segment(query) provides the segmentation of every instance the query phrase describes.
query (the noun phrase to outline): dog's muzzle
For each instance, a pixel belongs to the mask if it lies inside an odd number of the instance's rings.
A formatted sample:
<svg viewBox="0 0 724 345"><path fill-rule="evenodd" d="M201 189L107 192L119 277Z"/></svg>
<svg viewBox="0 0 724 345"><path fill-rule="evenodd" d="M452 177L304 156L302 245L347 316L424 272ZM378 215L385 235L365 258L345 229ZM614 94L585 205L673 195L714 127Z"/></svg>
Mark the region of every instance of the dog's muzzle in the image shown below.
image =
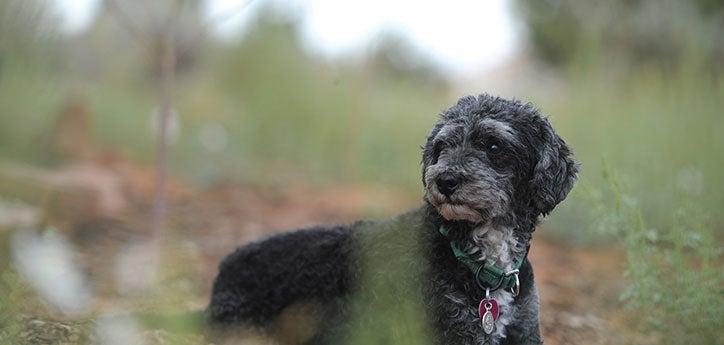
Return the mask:
<svg viewBox="0 0 724 345"><path fill-rule="evenodd" d="M443 172L428 181L427 188L428 199L431 203L445 219L452 221L467 221L475 223L480 223L483 219L480 213L475 208L457 200L455 193L463 188L465 181L464 177L461 173L447 171L449 172Z"/></svg>

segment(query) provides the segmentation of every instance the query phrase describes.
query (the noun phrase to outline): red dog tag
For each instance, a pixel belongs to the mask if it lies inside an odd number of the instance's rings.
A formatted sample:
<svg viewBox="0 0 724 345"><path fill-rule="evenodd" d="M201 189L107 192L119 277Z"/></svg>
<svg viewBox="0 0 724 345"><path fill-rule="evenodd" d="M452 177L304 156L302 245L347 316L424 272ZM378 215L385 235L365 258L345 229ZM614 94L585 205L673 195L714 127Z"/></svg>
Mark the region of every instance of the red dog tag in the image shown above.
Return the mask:
<svg viewBox="0 0 724 345"><path fill-rule="evenodd" d="M497 319L499 315L499 308L498 304L496 300L492 298L488 298L481 300L481 301L479 305L479 315L481 318L484 316L485 312L489 310L492 314L493 320L497 320ZM486 308L488 302L489 304L490 302L489 308Z"/></svg>
<svg viewBox="0 0 724 345"><path fill-rule="evenodd" d="M499 308L498 304L496 300L491 298L485 298L480 302L479 309L479 314L483 328L484 332L487 334L491 334L495 328L495 322L499 315Z"/></svg>

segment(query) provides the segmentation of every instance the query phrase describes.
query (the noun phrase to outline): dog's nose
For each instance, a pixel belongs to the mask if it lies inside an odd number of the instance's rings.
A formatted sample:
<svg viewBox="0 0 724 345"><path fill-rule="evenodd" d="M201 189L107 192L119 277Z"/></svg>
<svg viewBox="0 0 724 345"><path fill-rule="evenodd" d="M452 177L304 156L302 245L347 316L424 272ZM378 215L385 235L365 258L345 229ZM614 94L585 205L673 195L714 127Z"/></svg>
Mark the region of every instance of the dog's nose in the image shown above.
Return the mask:
<svg viewBox="0 0 724 345"><path fill-rule="evenodd" d="M441 175L437 177L436 182L439 191L444 195L448 197L453 194L456 188L460 182L460 176L456 174L447 173Z"/></svg>

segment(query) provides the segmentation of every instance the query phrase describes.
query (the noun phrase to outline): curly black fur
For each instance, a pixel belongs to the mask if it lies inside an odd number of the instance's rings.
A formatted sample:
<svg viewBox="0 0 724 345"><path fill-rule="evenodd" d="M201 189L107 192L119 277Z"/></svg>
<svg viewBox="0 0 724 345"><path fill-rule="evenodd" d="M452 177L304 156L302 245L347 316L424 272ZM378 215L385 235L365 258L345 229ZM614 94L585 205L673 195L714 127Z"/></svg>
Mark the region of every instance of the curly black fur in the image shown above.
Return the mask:
<svg viewBox="0 0 724 345"><path fill-rule="evenodd" d="M365 343L394 344L404 343L411 336L392 323L418 311L433 328L422 327L414 332L423 332L437 344L541 344L538 322L538 299L530 262L526 259L520 271L521 293L514 297L506 291L496 291L494 296L502 302L498 328L491 336L483 332L476 307L485 293L474 281L471 272L452 256L448 239L437 231L443 223L450 231L451 238L480 260L490 260L504 267L511 267L513 259L524 255L540 217L548 214L566 197L576 178L578 167L565 143L554 131L548 121L529 104L485 95L462 98L452 107L442 113L423 147L423 183L426 189L424 206L391 220L380 222L361 222L348 226L307 229L275 236L239 248L221 263L207 312L210 322L218 327L250 326L270 332L285 309L304 303L316 305L315 314L306 316L319 320L314 336L306 340L309 344L351 342L364 333ZM455 180L443 187L443 178Z"/></svg>

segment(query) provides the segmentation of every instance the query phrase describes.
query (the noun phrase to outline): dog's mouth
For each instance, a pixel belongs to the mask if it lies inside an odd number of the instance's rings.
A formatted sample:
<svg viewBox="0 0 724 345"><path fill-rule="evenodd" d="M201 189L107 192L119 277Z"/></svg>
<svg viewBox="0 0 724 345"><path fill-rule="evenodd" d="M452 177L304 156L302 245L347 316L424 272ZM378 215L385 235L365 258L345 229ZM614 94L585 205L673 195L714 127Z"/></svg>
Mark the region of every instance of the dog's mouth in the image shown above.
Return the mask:
<svg viewBox="0 0 724 345"><path fill-rule="evenodd" d="M473 207L463 203L456 202L447 197L444 196L435 190L428 190L427 196L429 201L437 210L439 214L449 221L468 221L474 223L479 223L483 221L483 217L480 211Z"/></svg>
<svg viewBox="0 0 724 345"><path fill-rule="evenodd" d="M466 205L461 204L447 203L443 203L435 206L438 211L446 220L453 221L468 221L474 223L479 223L483 221L482 215L476 210Z"/></svg>

